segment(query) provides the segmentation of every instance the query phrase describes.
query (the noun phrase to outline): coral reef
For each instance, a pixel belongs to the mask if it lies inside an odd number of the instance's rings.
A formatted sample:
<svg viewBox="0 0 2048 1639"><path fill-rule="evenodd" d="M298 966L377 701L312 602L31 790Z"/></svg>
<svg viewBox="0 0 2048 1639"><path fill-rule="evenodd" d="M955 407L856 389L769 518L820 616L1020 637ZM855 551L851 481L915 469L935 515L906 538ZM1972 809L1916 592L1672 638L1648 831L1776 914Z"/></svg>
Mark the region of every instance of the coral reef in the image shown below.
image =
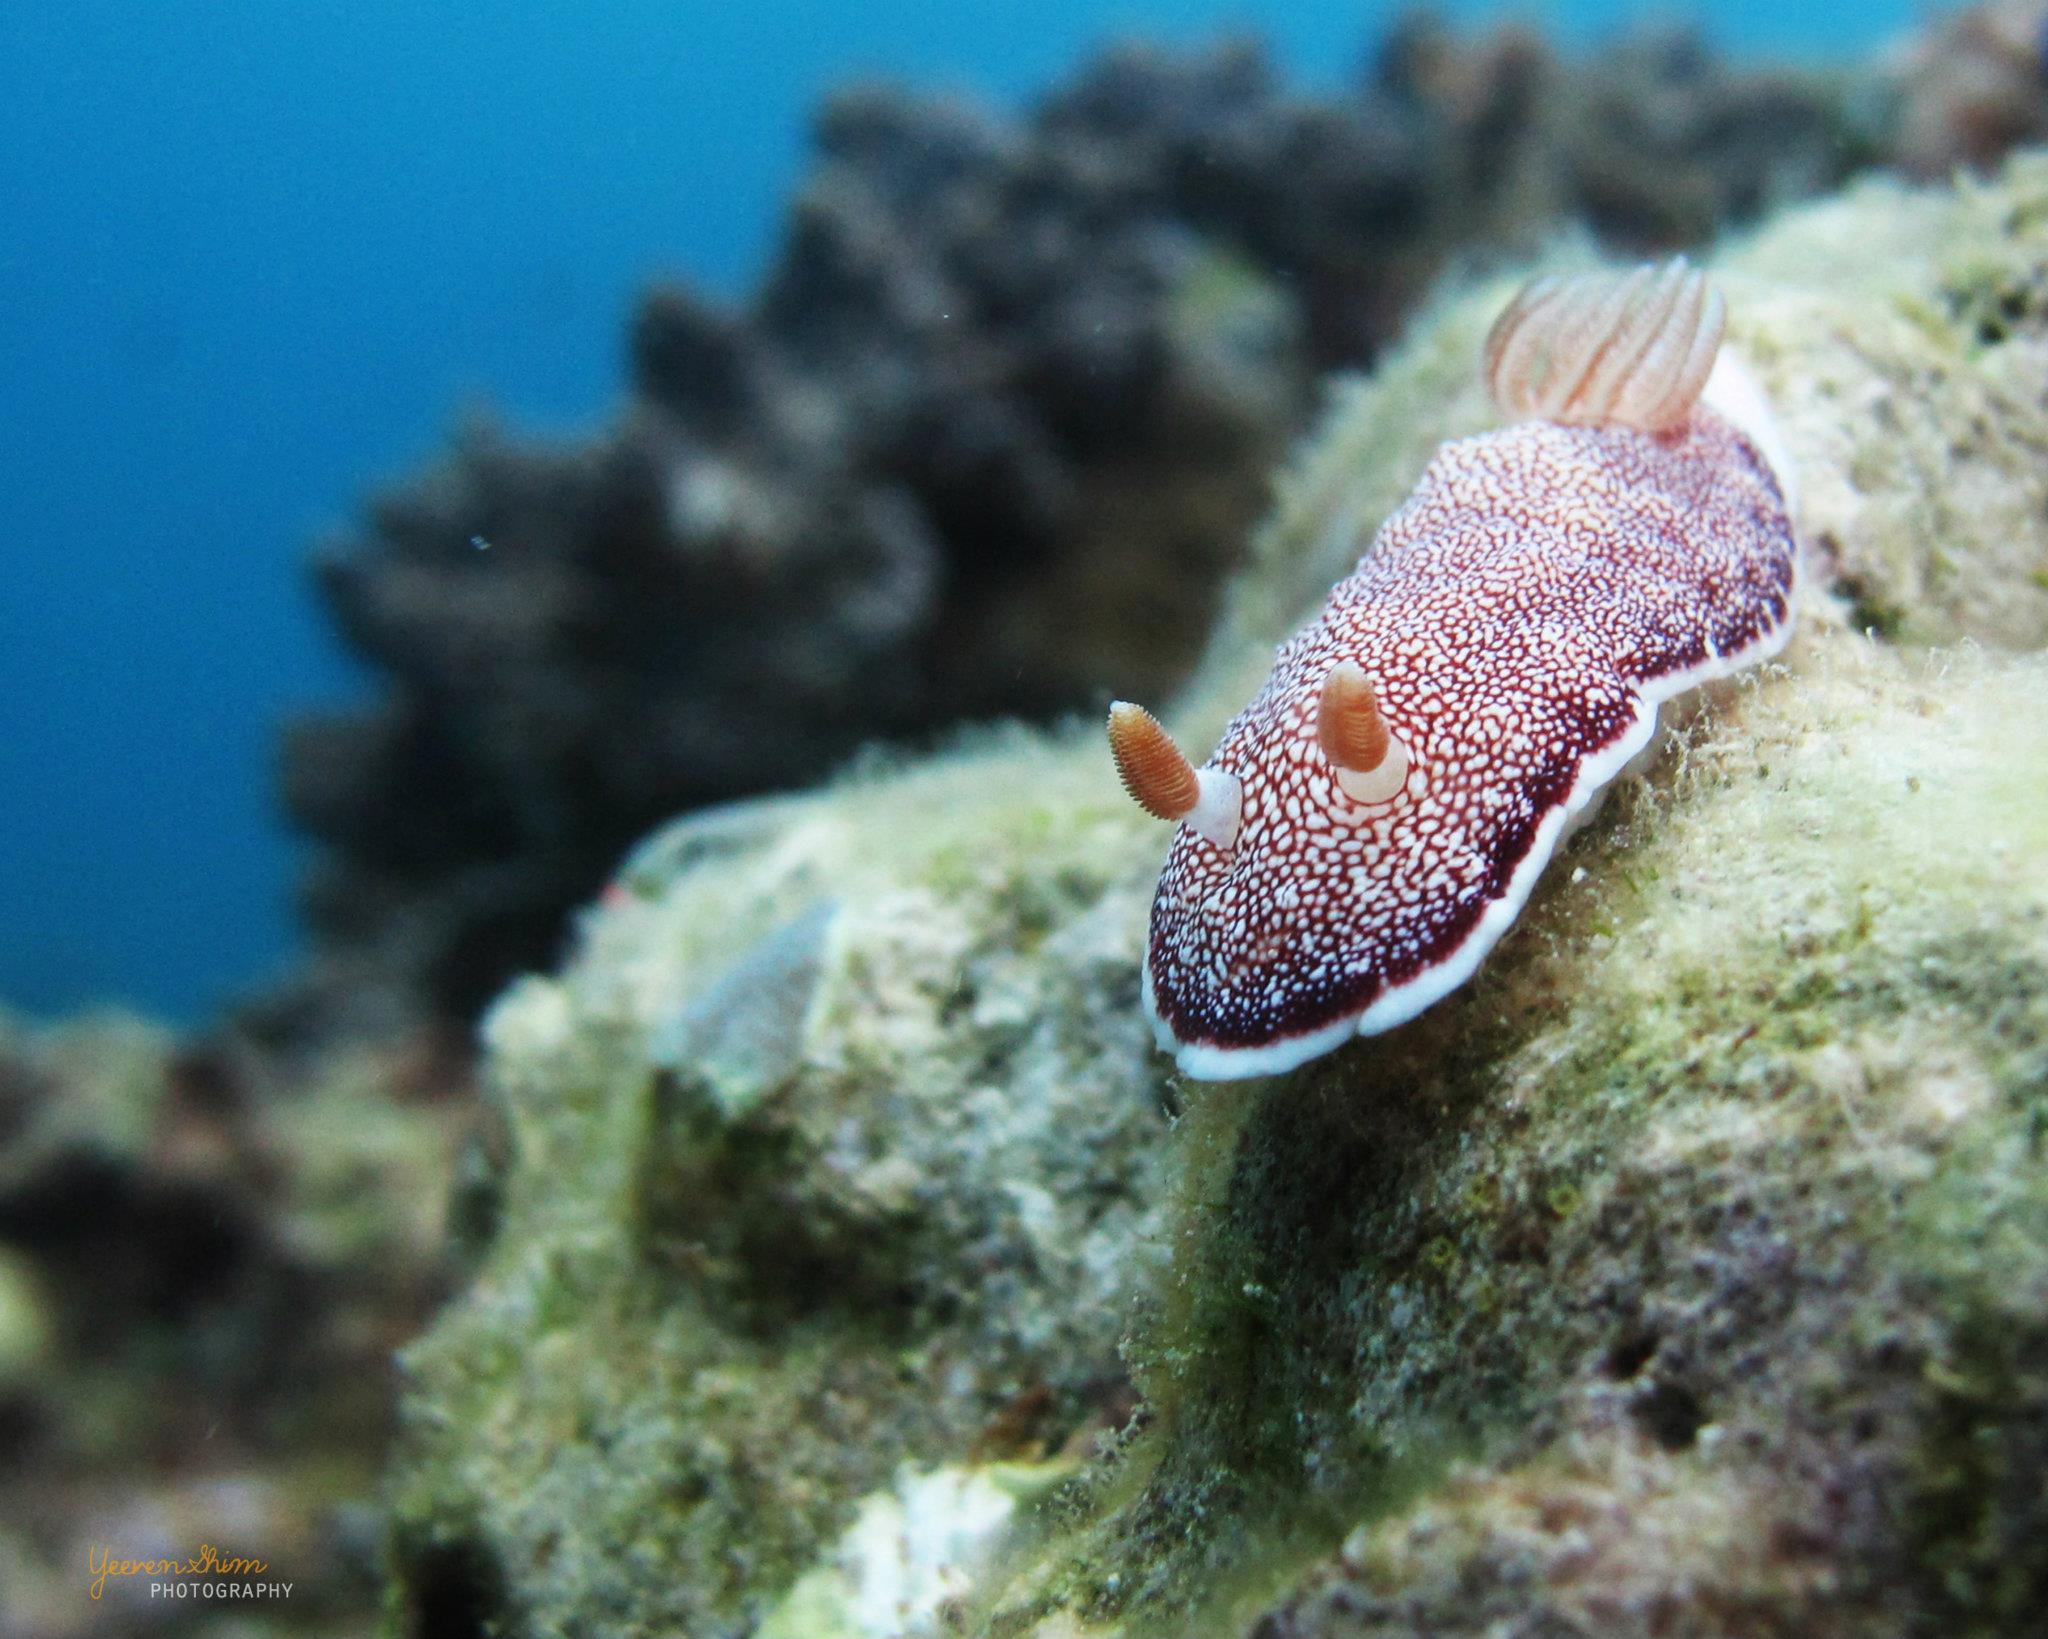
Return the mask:
<svg viewBox="0 0 2048 1639"><path fill-rule="evenodd" d="M280 1631L356 1631L379 1597L377 1471L393 1418L392 1350L418 1328L452 1281L442 1220L456 1138L471 1109L458 1059L389 1049L352 1051L283 1089L260 1057L229 1041L179 1047L163 1031L117 1015L34 1029L0 1014L0 1632L29 1639L153 1630L193 1618L116 1581L90 1601L85 1567L95 1545L121 1558L189 1557L205 1542L267 1558L296 1588L271 1614Z"/></svg>
<svg viewBox="0 0 2048 1639"><path fill-rule="evenodd" d="M125 1632L360 1632L380 1598L404 1634L1221 1634L2025 1632L2046 1590L2039 1476L2048 1458L2048 1215L2037 1179L2047 1063L2040 736L2048 630L2048 174L2033 160L1992 186L1864 190L1785 218L1724 261L1737 335L1785 409L1825 601L1783 669L1723 694L1646 784L1578 844L1475 990L1420 1026L1275 1087L1188 1089L1151 1048L1137 970L1160 837L1116 794L1093 736L978 729L921 761L874 759L816 797L709 804L817 780L877 736L916 746L967 722L1168 693L1202 657L1174 727L1204 744L1443 438L1487 422L1472 360L1502 291L1476 282L1574 221L1627 250L1693 243L1878 164L1937 179L2044 135L2040 7L1994 0L1853 74L1729 68L1683 31L1650 30L1576 63L1517 26L1470 37L1410 19L1341 95L1295 95L1249 50L1112 53L1020 119L869 87L833 99L779 260L743 306L657 289L635 319L626 407L580 441L471 428L321 557L321 589L350 642L391 680L375 707L297 724L285 754L288 804L324 851L307 896L320 950L299 980L195 1044L119 1016L40 1028L0 1015L0 1632L42 1639ZM264 1617L83 1597L89 1547L178 1555L209 1539L266 1553L300 1588ZM524 979L489 1015L489 1097L473 1098L466 1022L516 969L554 965L566 923L631 841L685 808L615 875L558 977ZM394 1424L392 1353L456 1285L466 1290L402 1361L409 1395L385 1541L376 1469ZM1378 371L1339 390L1260 532L1272 471L1340 366ZM1464 279L1391 346L1445 267Z"/></svg>
<svg viewBox="0 0 2048 1639"><path fill-rule="evenodd" d="M469 1191L478 1276L404 1358L409 1386L393 1498L394 1617L403 1633L876 1632L873 1597L900 1601L902 1630L1017 1635L1754 1634L2031 1633L2048 1590L2048 1186L2038 1165L2048 1099L2047 518L2037 452L2048 443L2048 159L2026 158L1994 182L1919 193L1880 183L1790 214L1719 260L1733 337L1767 382L1800 471L1819 584L1783 661L1717 688L1656 767L1575 841L1475 983L1411 1025L1278 1081L1186 1087L1153 1050L1138 1007L1138 959L1161 838L1119 793L1094 733L989 732L808 796L737 804L680 822L648 843L605 889L558 976L522 980L489 1014L485 1078L505 1142ZM1174 726L1204 746L1442 439L1484 424L1477 348L1505 284L1444 293L1372 378L1338 392L1248 555ZM919 1523L930 1497L984 1498L1020 1465L1061 1483L961 1545ZM927 1569L914 1586L877 1580L888 1554Z"/></svg>
<svg viewBox="0 0 2048 1639"><path fill-rule="evenodd" d="M2039 0L1988 0L1983 4L1932 14L1924 30L1900 49L1890 70L1897 102L1893 160L1906 175L1926 179L1945 177L1956 166L1987 167L2015 148L2048 140L2048 7Z"/></svg>
<svg viewBox="0 0 2048 1639"><path fill-rule="evenodd" d="M276 1008L305 1022L352 1011L373 1029L416 1008L467 1019L515 972L554 960L565 919L634 838L675 812L748 793L813 784L870 739L909 742L965 720L1052 717L1120 691L1157 698L1181 680L1212 622L1216 594L1326 371L1369 363L1448 259L1525 253L1568 220L1630 249L1693 242L1881 158L1889 102L1845 75L1727 66L1684 31L1650 30L1571 63L1518 26L1466 38L1419 17L1397 28L1353 91L1324 99L1291 94L1250 46L1183 57L1132 47L1103 58L1020 120L877 88L840 93L818 118L816 166L792 207L781 252L755 297L731 311L680 288L651 293L634 324L632 397L613 425L579 442L529 442L473 427L432 470L390 489L320 561L320 590L351 646L391 679L377 706L297 723L284 754L287 807L324 850L305 897L322 960Z"/></svg>

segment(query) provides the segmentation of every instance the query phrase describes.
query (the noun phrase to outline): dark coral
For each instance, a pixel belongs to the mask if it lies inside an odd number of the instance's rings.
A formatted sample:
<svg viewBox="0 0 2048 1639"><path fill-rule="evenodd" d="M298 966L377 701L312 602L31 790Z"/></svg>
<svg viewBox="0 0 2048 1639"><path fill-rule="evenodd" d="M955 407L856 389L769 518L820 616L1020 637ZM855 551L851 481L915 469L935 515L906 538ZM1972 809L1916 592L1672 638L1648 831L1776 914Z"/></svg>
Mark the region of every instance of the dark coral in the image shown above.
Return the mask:
<svg viewBox="0 0 2048 1639"><path fill-rule="evenodd" d="M1909 175L1930 180L1943 178L1958 166L1988 167L2013 148L2048 140L2048 7L2039 0L1992 0L1932 18L1925 33L1900 54L1896 90L1898 101L1897 165Z"/></svg>
<svg viewBox="0 0 2048 1639"><path fill-rule="evenodd" d="M874 87L835 96L818 119L816 167L792 206L781 252L755 297L735 312L681 288L650 293L632 328L633 397L614 425L583 442L521 442L473 428L436 467L379 497L360 532L322 554L320 588L349 641L391 684L369 711L301 720L286 740L285 800L323 852L306 898L320 958L284 1021L332 1020L334 1005L467 1017L514 971L552 959L563 922L636 836L673 811L818 780L869 740L917 741L963 721L1091 708L1115 692L1158 698L1184 675L1279 453L1304 424L1326 371L1368 363L1448 260L1521 251L1572 219L1627 249L1686 244L1880 158L1883 132L1849 76L1727 66L1687 32L1652 30L1570 64L1524 27L1464 38L1420 17L1398 26L1351 92L1317 99L1289 92L1250 45L1179 56L1132 46L1106 55L1020 120Z"/></svg>

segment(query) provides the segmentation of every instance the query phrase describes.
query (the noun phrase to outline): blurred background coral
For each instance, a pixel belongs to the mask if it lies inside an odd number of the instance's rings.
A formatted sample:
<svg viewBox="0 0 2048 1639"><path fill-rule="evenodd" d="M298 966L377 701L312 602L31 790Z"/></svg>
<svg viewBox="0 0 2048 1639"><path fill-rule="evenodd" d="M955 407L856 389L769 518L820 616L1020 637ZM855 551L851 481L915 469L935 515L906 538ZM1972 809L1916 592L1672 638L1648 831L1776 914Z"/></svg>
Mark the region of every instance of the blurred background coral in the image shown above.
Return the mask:
<svg viewBox="0 0 2048 1639"><path fill-rule="evenodd" d="M804 266L783 202L815 164L817 100L859 77L966 99L1007 128L1105 42L1124 35L1198 50L1237 30L1269 41L1273 89L1353 111L1389 17L1370 8L1235 3L823 7L799 0L736 7L620 0L575 9L517 0L453 9L387 1L280 8L253 0L171 7L84 0L0 12L0 194L8 226L0 266L0 419L10 430L0 524L16 573L0 609L0 879L0 997L42 1012L120 997L190 1022L288 957L297 943L289 889L301 856L276 818L271 743L280 721L316 705L375 697L381 681L347 660L306 591L307 540L356 529L362 492L428 457L452 418L555 438L602 423L631 387L620 337L644 286L657 276L738 303L780 258ZM1714 8L1705 37L1718 53L1849 61L1914 20L1908 0L1785 8L1747 0ZM1587 3L1557 9L1554 38L1580 49L1632 22L1632 7ZM1488 8L1466 5L1447 14L1480 26ZM1484 73L1479 35L1462 55ZM1390 320L1387 295L1362 296Z"/></svg>

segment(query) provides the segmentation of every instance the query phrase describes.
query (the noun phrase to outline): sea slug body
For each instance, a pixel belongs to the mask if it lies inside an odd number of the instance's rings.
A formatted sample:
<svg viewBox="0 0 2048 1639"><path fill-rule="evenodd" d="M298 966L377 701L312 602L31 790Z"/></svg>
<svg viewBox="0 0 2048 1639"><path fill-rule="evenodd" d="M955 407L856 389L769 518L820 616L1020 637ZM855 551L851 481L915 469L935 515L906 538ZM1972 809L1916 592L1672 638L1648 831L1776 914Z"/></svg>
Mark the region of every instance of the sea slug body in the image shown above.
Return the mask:
<svg viewBox="0 0 2048 1639"><path fill-rule="evenodd" d="M1760 391L1721 346L1722 304L1703 276L1679 263L1533 283L1504 311L1485 347L1487 384L1513 425L1444 445L1319 615L1282 648L1265 688L1229 726L1208 765L1194 769L1151 715L1122 702L1111 711L1110 744L1127 788L1155 816L1180 820L1152 907L1144 995L1161 1044L1190 1076L1215 1080L1284 1071L1341 1043L1404 1023L1464 982L1516 917L1560 840L1654 737L1662 701L1777 652L1791 634L1798 560L1786 460Z"/></svg>

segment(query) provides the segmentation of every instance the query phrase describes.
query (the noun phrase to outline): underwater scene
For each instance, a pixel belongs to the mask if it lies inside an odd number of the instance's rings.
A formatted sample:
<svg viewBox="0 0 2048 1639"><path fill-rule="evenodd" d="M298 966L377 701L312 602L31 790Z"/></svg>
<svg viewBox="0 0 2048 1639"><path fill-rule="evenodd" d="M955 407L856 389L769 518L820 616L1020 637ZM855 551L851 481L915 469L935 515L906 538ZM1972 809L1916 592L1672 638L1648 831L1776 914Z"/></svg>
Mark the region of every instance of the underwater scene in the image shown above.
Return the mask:
<svg viewBox="0 0 2048 1639"><path fill-rule="evenodd" d="M1845 1639L2048 1634L2048 0L1699 8L1092 3L299 5L80 3L0 9L0 320L9 586L0 615L0 1639Z"/></svg>

